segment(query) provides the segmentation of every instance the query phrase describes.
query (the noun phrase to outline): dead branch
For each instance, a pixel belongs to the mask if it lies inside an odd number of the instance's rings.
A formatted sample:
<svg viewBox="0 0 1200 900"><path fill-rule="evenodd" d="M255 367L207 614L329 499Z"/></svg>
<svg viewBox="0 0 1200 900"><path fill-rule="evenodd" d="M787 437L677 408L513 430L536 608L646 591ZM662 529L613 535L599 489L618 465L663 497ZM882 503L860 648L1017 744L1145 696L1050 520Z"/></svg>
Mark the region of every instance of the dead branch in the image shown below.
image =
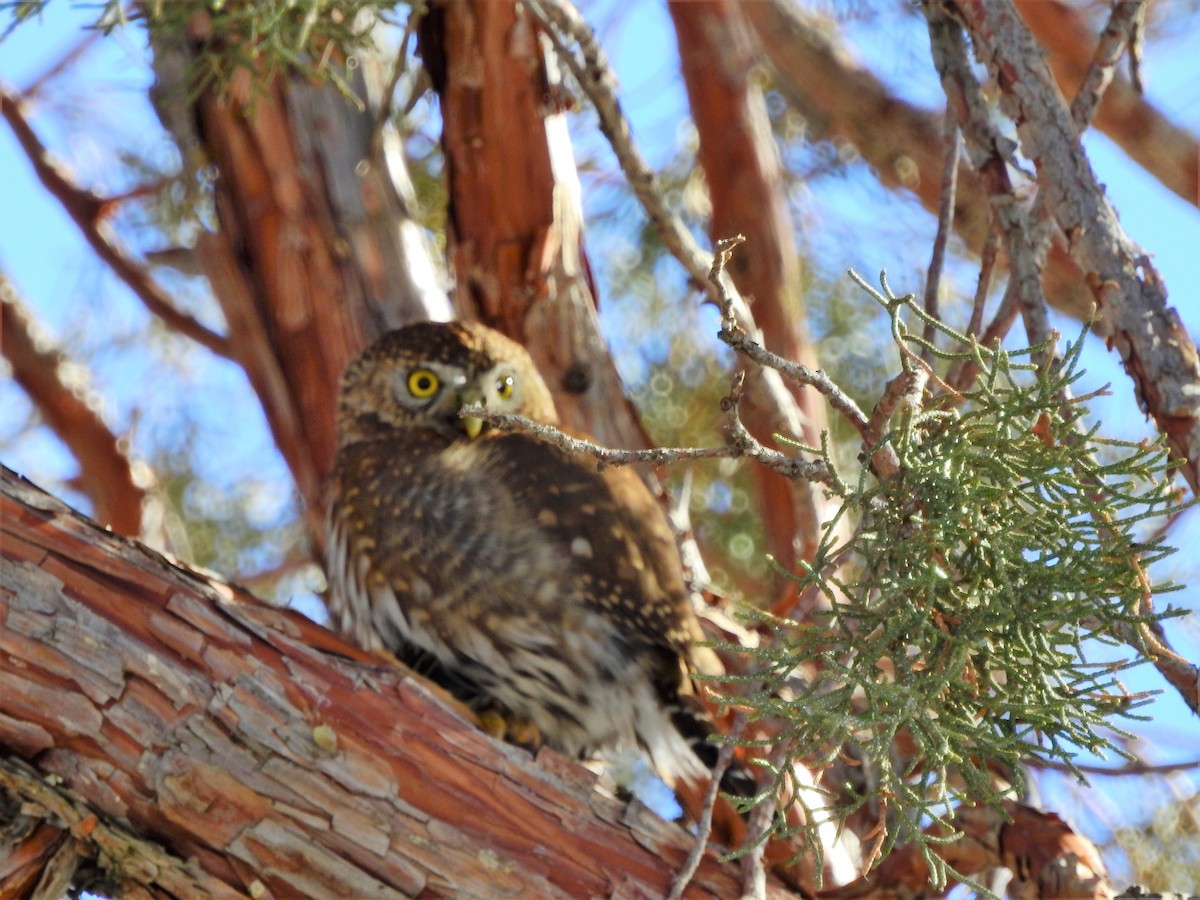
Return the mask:
<svg viewBox="0 0 1200 900"><path fill-rule="evenodd" d="M516 415L499 413L479 406L465 406L459 414L479 418L504 430L526 433L567 452L589 456L606 465L620 466L645 462L657 466L702 459L751 459L787 478L828 484L832 477L826 465L820 461L810 462L793 458L771 448L763 447L741 424L736 413L740 392L736 390L722 403L730 417L731 442L726 446L708 447L662 447L633 450L605 447L588 440L574 437L556 428Z"/></svg>
<svg viewBox="0 0 1200 900"><path fill-rule="evenodd" d="M557 50L560 59L570 70L596 110L603 130L633 191L662 238L664 245L683 267L696 287L715 305L719 305L719 298L708 277L712 256L700 248L680 219L667 204L657 177L634 142L615 90L615 77L594 34L573 5L565 0L527 0L526 7L546 30ZM796 435L803 434L803 417L794 398L775 371L765 370L750 387L762 396L755 401L763 410L772 410L775 417L771 429L773 433ZM762 336L746 303L736 291L731 290L739 322L753 339L762 342Z"/></svg>
<svg viewBox="0 0 1200 900"><path fill-rule="evenodd" d="M797 241L788 205L781 162L754 67L755 50L742 13L743 4L724 0L669 4L691 116L699 137L698 157L712 208L707 230L713 243L741 233L749 245L730 259L727 274L742 296L752 298L754 316L766 346L781 356L816 370L819 365L817 349L808 333ZM822 524L833 514L822 492L806 483L782 484L772 471L756 467L755 482L769 551L786 570L794 570L797 559L810 560L816 551ZM819 395L798 382L787 383L802 413L801 431L793 436L812 447L818 445L828 425L828 412ZM743 412L747 425L766 446L772 446L777 414L757 407L752 391Z"/></svg>
<svg viewBox="0 0 1200 900"><path fill-rule="evenodd" d="M931 320L939 318L939 296L946 252L952 223L959 166L960 133L957 124L952 117L943 117L943 143L945 158L943 166L937 218L937 228L926 279L924 294L924 308ZM932 345L937 335L932 321L926 321L923 337L926 344ZM932 354L927 350L923 357L927 363L932 359Z"/></svg>

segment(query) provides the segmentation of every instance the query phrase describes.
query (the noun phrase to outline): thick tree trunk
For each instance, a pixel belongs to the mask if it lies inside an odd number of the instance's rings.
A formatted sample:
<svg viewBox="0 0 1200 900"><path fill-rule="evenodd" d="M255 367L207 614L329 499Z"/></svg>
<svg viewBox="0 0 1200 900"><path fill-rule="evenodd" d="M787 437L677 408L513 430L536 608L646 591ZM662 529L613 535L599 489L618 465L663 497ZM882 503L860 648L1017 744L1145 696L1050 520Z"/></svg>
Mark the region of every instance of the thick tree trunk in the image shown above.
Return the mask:
<svg viewBox="0 0 1200 900"><path fill-rule="evenodd" d="M583 245L582 201L566 120L558 106L565 98L534 21L524 8L512 0L440 0L432 5L420 24L421 54L440 99L449 197L447 239L457 287L455 301L459 312L503 331L527 347L551 389L563 426L612 446L638 448L648 447L648 438L624 389L599 329L596 292Z"/></svg>
<svg viewBox="0 0 1200 900"><path fill-rule="evenodd" d="M0 576L0 797L4 809L21 811L0 837L0 895L28 895L38 870L76 871L70 861L101 869L119 893L148 896L421 896L522 894L541 897L662 896L690 848L691 836L637 803L627 805L595 791L592 773L547 750L537 758L485 736L455 705L404 671L365 654L294 612L268 607L242 591L171 563L135 542L112 535L4 469L0 473L3 560ZM735 896L741 888L734 867L717 863L711 850L703 860L688 896Z"/></svg>
<svg viewBox="0 0 1200 900"><path fill-rule="evenodd" d="M294 76L256 84L248 70L239 70L227 97L208 90L189 103L187 79L188 49L156 47L154 100L161 119L184 151L198 147L217 172L213 187L219 229L199 235L194 254L225 314L231 355L243 368L262 404L272 434L295 479L315 556L323 545L324 483L335 454L334 412L341 373L349 361L383 331L417 319L448 319L450 311L420 231L410 217L407 176L389 124L379 131L364 77L352 84L363 104L359 110L330 84L316 85ZM189 38L194 42L211 39L205 15L190 19ZM199 166L196 153L185 154Z"/></svg>

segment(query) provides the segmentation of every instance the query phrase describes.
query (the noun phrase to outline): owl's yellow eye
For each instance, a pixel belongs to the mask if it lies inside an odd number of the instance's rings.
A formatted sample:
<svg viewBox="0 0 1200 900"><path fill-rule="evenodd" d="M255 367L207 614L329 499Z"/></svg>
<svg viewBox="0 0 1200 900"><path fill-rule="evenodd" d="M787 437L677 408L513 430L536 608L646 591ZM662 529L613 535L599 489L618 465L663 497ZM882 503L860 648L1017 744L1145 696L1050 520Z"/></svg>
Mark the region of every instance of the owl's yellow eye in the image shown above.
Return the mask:
<svg viewBox="0 0 1200 900"><path fill-rule="evenodd" d="M515 379L510 374L497 379L496 386L496 392L498 397L503 400L507 400L511 398L514 392Z"/></svg>
<svg viewBox="0 0 1200 900"><path fill-rule="evenodd" d="M439 378L433 371L426 369L415 369L409 374L407 384L410 393L414 398L423 399L430 397L436 393L440 386Z"/></svg>

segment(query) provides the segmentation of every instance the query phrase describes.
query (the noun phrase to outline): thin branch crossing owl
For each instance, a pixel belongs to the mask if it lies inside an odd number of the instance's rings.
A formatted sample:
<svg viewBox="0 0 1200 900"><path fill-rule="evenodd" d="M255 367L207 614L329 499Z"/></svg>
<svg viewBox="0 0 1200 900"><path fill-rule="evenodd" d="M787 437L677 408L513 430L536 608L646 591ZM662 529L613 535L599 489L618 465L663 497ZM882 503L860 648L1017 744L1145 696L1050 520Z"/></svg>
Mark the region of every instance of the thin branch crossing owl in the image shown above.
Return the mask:
<svg viewBox="0 0 1200 900"><path fill-rule="evenodd" d="M385 335L350 366L343 378L338 416L339 449L333 477L327 558L333 620L346 635L367 649L387 649L403 659L433 661L434 675L467 702L534 727L547 744L573 757L604 756L638 748L666 780L701 775L715 761L711 722L695 694L691 675L704 652L693 645L702 635L690 605L674 540L650 492L631 469L603 469L524 434L503 432L458 415L462 405L473 404L551 424L558 420L549 391L524 348L491 329L471 323L418 323Z"/></svg>

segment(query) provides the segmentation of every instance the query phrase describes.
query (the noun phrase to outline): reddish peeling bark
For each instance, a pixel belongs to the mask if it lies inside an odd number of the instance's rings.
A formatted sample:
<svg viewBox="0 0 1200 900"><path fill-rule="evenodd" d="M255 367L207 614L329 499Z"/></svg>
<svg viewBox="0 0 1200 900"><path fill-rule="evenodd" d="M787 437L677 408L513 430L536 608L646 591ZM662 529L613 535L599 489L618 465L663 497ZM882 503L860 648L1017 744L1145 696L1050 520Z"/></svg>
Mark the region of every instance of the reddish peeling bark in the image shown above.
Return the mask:
<svg viewBox="0 0 1200 900"><path fill-rule="evenodd" d="M432 267L395 181L403 164L377 137L374 111L356 108L331 85L315 85L299 78L279 78L255 86L250 71L239 70L226 96L207 90L188 107L186 73L191 54L222 37L209 33L207 17L198 14L188 24L189 49L156 47L157 108L181 147L199 145L215 167L214 193L219 230L201 235L194 250L200 268L208 277L227 320L230 355L241 364L260 399L273 436L296 480L311 542L318 555L323 542L324 480L335 454L334 412L340 376L347 362L383 331L414 319L447 318L448 305L431 277ZM358 80L352 86L365 98L365 87Z"/></svg>
<svg viewBox="0 0 1200 900"><path fill-rule="evenodd" d="M250 307L225 308L236 358L242 363L261 398L276 441L312 514L319 522L321 481L331 467L336 448L333 420L338 384L345 365L367 342L368 334L358 282L344 260L333 253L337 238L321 187L309 180L296 151L296 137L283 88L279 83L252 89L248 72L239 72L229 103L208 93L195 106L205 150L220 172L215 186L220 225L219 236L246 285L238 300L248 301ZM309 532L320 535L320 525L313 523ZM223 302L231 294L217 294Z"/></svg>
<svg viewBox="0 0 1200 900"><path fill-rule="evenodd" d="M0 470L0 749L0 808L20 808L23 838L0 845L0 894L28 897L33 873L58 854L63 830L82 874L100 872L130 896L425 896L521 894L540 897L663 896L693 842L690 835L638 805L629 806L595 792L591 773L547 750L534 759L483 734L454 704L399 668L372 658L294 612L272 608L235 588L174 565L135 542L117 538L5 470ZM736 870L707 852L687 896L734 896L741 889Z"/></svg>
<svg viewBox="0 0 1200 900"><path fill-rule="evenodd" d="M1006 896L1016 898L1070 897L1091 900L1104 900L1115 895L1099 852L1092 842L1072 830L1059 816L1013 802L1006 802L1002 810L988 808L962 809L953 819L954 826L963 831L963 837L953 843L932 846L932 850L959 873L979 880L1001 865L1014 875L1007 885ZM922 896L928 892L931 870L920 849L911 845L896 850L876 870L851 884L822 892L821 896L830 900L882 896Z"/></svg>
<svg viewBox="0 0 1200 900"><path fill-rule="evenodd" d="M603 444L627 448L645 448L649 441L624 391L598 327L595 289L583 247L581 199L565 120L556 105L564 94L546 65L543 45L531 16L514 0L444 0L432 4L420 25L420 50L441 102L449 200L448 244L457 284L456 304L460 312L509 334L528 348L552 391L564 428L593 435Z"/></svg>

